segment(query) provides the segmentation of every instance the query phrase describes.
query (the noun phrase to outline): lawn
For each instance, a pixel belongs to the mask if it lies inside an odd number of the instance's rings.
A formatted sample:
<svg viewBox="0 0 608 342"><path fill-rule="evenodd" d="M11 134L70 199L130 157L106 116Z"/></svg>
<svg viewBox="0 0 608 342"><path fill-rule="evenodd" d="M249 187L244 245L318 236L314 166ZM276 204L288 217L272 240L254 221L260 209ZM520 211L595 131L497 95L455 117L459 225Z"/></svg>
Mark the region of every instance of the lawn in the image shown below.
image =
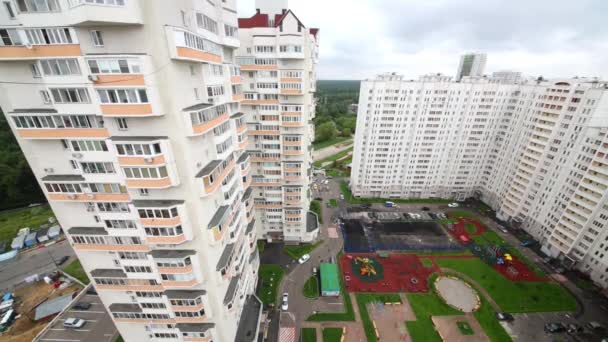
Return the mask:
<svg viewBox="0 0 608 342"><path fill-rule="evenodd" d="M310 202L310 211L314 212L318 217L319 223L323 223L322 210L321 206L321 202L317 200L314 200Z"/></svg>
<svg viewBox="0 0 608 342"><path fill-rule="evenodd" d="M425 199L424 198L412 199L396 199L374 198L362 198L354 197L351 192L345 180L340 183L340 188L342 193L347 201L352 204L373 203L383 203L387 201L391 201L395 203L450 203L454 201L450 199L429 198Z"/></svg>
<svg viewBox="0 0 608 342"><path fill-rule="evenodd" d="M329 200L329 206L334 208L338 207L338 204L337 199L333 199L333 198Z"/></svg>
<svg viewBox="0 0 608 342"><path fill-rule="evenodd" d="M264 304L268 305L272 304L273 305L277 303L277 290L281 280L284 274L284 271L281 266L273 264L262 264L259 268L259 274L261 282L258 289L258 296Z"/></svg>
<svg viewBox="0 0 608 342"><path fill-rule="evenodd" d="M471 234L475 234L477 231L477 230L474 224L468 222L464 224L464 227L467 233Z"/></svg>
<svg viewBox="0 0 608 342"><path fill-rule="evenodd" d="M575 311L576 307L576 302L572 295L558 284L551 282L512 282L506 279L488 265L479 259L475 258L467 259L446 259L440 258L435 260L441 267L445 267L460 272L469 276L486 290L503 311L516 313L523 312Z"/></svg>
<svg viewBox="0 0 608 342"><path fill-rule="evenodd" d="M337 153L321 160L316 161L312 164L316 167L322 167L323 164L328 162L332 162L342 158L346 156L353 151L352 147Z"/></svg>
<svg viewBox="0 0 608 342"><path fill-rule="evenodd" d="M80 261L78 260L74 260L69 264L65 267L63 269L64 272L70 275L79 280L83 283L88 285L90 281L87 275L81 265Z"/></svg>
<svg viewBox="0 0 608 342"><path fill-rule="evenodd" d="M262 253L265 249L266 241L264 240L258 240L257 243L257 245L259 253Z"/></svg>
<svg viewBox="0 0 608 342"><path fill-rule="evenodd" d="M461 217L473 219L480 221L477 215L470 213L466 211L456 210L449 210L448 209L447 214L450 218L456 218Z"/></svg>
<svg viewBox="0 0 608 342"><path fill-rule="evenodd" d="M486 299L482 296L480 296L481 302L481 306L474 314L475 317L484 331L488 336L492 342L508 342L512 341L511 337L509 336L495 316L496 313Z"/></svg>
<svg viewBox="0 0 608 342"><path fill-rule="evenodd" d="M433 262L429 259L425 258L421 258L420 260L422 264L426 267L428 267L430 268L434 266Z"/></svg>
<svg viewBox="0 0 608 342"><path fill-rule="evenodd" d="M55 216L54 215L51 208L47 205L21 209L0 213L0 242L5 241L9 244L16 235L18 230L22 228L27 227L34 231L39 229L40 225L49 223L47 218Z"/></svg>
<svg viewBox="0 0 608 342"><path fill-rule="evenodd" d="M446 304L436 295L432 292L425 294L407 294L408 300L416 317L416 321L409 321L405 323L408 331L411 336L413 342L430 342L434 341L441 342L442 340L440 336L435 329L430 316L437 315L460 315L462 313L450 307Z"/></svg>
<svg viewBox="0 0 608 342"><path fill-rule="evenodd" d="M373 325L372 320L367 310L366 305L368 303L378 302L382 303L391 302L401 302L400 295L395 293L385 294L357 293L356 296L358 306L361 317L362 322L366 336L368 342L373 342L377 341L375 330Z"/></svg>
<svg viewBox="0 0 608 342"><path fill-rule="evenodd" d="M321 244L323 243L323 239L313 244L291 245L286 245L284 248L284 252L286 253L294 259L297 260L305 254L309 254L311 252Z"/></svg>
<svg viewBox="0 0 608 342"><path fill-rule="evenodd" d="M317 142L313 142L313 148L314 150L318 150L329 146L344 142L348 140L349 140L353 139L349 137L335 137L333 138L328 140Z"/></svg>
<svg viewBox="0 0 608 342"><path fill-rule="evenodd" d="M314 328L302 328L301 331L301 337L300 341L303 342L317 342L316 337L316 329Z"/></svg>
<svg viewBox="0 0 608 342"><path fill-rule="evenodd" d="M305 297L309 298L313 298L315 299L319 297L319 285L318 281L317 276L311 276L305 283L303 287L303 293Z"/></svg>
<svg viewBox="0 0 608 342"><path fill-rule="evenodd" d="M323 342L341 342L341 341L343 330L342 328L323 328L322 332L323 336Z"/></svg>

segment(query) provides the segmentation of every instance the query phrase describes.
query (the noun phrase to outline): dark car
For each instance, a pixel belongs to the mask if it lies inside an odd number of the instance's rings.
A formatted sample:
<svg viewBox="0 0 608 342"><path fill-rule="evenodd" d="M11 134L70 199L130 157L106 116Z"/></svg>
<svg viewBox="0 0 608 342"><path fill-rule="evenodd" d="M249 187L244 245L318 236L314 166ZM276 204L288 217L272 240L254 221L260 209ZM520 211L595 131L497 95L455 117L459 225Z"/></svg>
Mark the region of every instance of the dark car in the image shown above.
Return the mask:
<svg viewBox="0 0 608 342"><path fill-rule="evenodd" d="M547 333L561 333L566 331L567 330L565 326L561 323L549 323L544 326L544 331Z"/></svg>
<svg viewBox="0 0 608 342"><path fill-rule="evenodd" d="M422 207L421 210L424 211L428 211L431 209L428 207Z"/></svg>
<svg viewBox="0 0 608 342"><path fill-rule="evenodd" d="M583 328L579 325L574 323L571 323L567 325L567 332L570 334L576 334L581 333L583 332Z"/></svg>
<svg viewBox="0 0 608 342"><path fill-rule="evenodd" d="M91 304L86 302L77 302L73 307L73 309L78 310L84 311L88 310L91 306Z"/></svg>
<svg viewBox="0 0 608 342"><path fill-rule="evenodd" d="M317 198L313 198L315 199L313 200L322 201L324 200L320 197L316 197Z"/></svg>
<svg viewBox="0 0 608 342"><path fill-rule="evenodd" d="M497 320L509 322L514 320L514 318L511 314L502 312L497 312L496 315Z"/></svg>
<svg viewBox="0 0 608 342"><path fill-rule="evenodd" d="M371 208L371 204L369 203L363 203L359 206L364 209L368 209Z"/></svg>
<svg viewBox="0 0 608 342"><path fill-rule="evenodd" d="M536 241L532 240L525 240L521 242L521 246L524 247L530 247L536 244Z"/></svg>
<svg viewBox="0 0 608 342"><path fill-rule="evenodd" d="M60 265L64 264L68 259L69 261L69 256L64 256L60 258L57 262L58 265Z"/></svg>
<svg viewBox="0 0 608 342"><path fill-rule="evenodd" d="M89 287L91 288L87 289L86 294L95 295L97 295L97 293L94 287Z"/></svg>

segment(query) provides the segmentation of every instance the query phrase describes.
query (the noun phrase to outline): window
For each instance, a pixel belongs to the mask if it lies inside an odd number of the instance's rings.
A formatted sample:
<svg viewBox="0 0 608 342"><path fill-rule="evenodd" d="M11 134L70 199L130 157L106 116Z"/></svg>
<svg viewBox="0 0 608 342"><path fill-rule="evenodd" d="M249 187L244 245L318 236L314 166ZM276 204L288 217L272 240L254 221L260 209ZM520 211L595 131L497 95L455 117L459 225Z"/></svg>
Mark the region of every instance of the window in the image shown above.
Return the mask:
<svg viewBox="0 0 608 342"><path fill-rule="evenodd" d="M0 46L22 45L22 42L19 35L15 29L0 29Z"/></svg>
<svg viewBox="0 0 608 342"><path fill-rule="evenodd" d="M76 152L85 151L108 151L108 149L105 141L101 140L74 140L70 142L72 150Z"/></svg>
<svg viewBox="0 0 608 342"><path fill-rule="evenodd" d="M207 89L207 94L209 97L218 96L224 95L224 87L219 85L215 86L208 86Z"/></svg>
<svg viewBox="0 0 608 342"><path fill-rule="evenodd" d="M53 88L55 89L50 89L53 99L55 103L90 103L90 100L87 89L83 88Z"/></svg>
<svg viewBox="0 0 608 342"><path fill-rule="evenodd" d="M23 32L25 33L28 42L34 45L49 45L70 44L74 43L71 32L69 28L37 28L35 29L24 29Z"/></svg>
<svg viewBox="0 0 608 342"><path fill-rule="evenodd" d="M178 216L178 211L176 207L172 207L174 208L166 209L138 209L138 213L140 218L149 219L173 218Z"/></svg>
<svg viewBox="0 0 608 342"><path fill-rule="evenodd" d="M99 89L97 90L101 103L107 104L108 103L114 104L117 103L147 103L148 99L147 94L145 89L129 88L124 89Z"/></svg>
<svg viewBox="0 0 608 342"><path fill-rule="evenodd" d="M42 90L40 93L42 100L44 104L51 104L51 99L49 94L48 91Z"/></svg>
<svg viewBox="0 0 608 342"><path fill-rule="evenodd" d="M92 74L137 74L141 73L141 68L139 60L135 59L93 59L87 61L90 70Z"/></svg>
<svg viewBox="0 0 608 342"><path fill-rule="evenodd" d="M184 36L184 45L187 47L214 54L214 55L221 56L222 52L221 46L213 42L188 32L183 32Z"/></svg>
<svg viewBox="0 0 608 342"><path fill-rule="evenodd" d="M77 59L72 58L70 59L55 59L41 60L40 63L43 72L45 76L53 76L74 75L78 75L81 73Z"/></svg>
<svg viewBox="0 0 608 342"><path fill-rule="evenodd" d="M199 28L203 29L216 34L218 33L218 26L216 21L205 15L197 12L196 16L197 20L197 24Z"/></svg>
<svg viewBox="0 0 608 342"><path fill-rule="evenodd" d="M110 162L81 162L81 166L84 173L91 174L111 174L115 173L114 165Z"/></svg>
<svg viewBox="0 0 608 342"><path fill-rule="evenodd" d="M59 11L60 9L59 5L57 0L17 0L17 4L20 12L44 12Z"/></svg>
<svg viewBox="0 0 608 342"><path fill-rule="evenodd" d="M119 155L136 156L145 156L156 155L161 153L160 143L154 143L152 144L116 144L116 148Z"/></svg>
<svg viewBox="0 0 608 342"><path fill-rule="evenodd" d="M8 1L4 1L3 3L6 8L10 19L15 19L15 14L13 10L10 2Z"/></svg>
<svg viewBox="0 0 608 342"><path fill-rule="evenodd" d="M93 44L95 46L101 47L105 45L104 44L102 36L102 32L97 30L94 30L90 32Z"/></svg>
<svg viewBox="0 0 608 342"><path fill-rule="evenodd" d="M144 188L140 188L139 191L140 195L143 196L148 196L149 194L149 190Z"/></svg>
<svg viewBox="0 0 608 342"><path fill-rule="evenodd" d="M238 34L238 30L237 27L231 26L226 24L224 25L225 29L225 36L230 37L236 38Z"/></svg>
<svg viewBox="0 0 608 342"><path fill-rule="evenodd" d="M126 178L131 179L155 179L169 177L165 166L160 167L124 167L123 169Z"/></svg>
<svg viewBox="0 0 608 342"><path fill-rule="evenodd" d="M118 127L119 130L127 130L128 128L127 119L125 118L116 118L116 120Z"/></svg>

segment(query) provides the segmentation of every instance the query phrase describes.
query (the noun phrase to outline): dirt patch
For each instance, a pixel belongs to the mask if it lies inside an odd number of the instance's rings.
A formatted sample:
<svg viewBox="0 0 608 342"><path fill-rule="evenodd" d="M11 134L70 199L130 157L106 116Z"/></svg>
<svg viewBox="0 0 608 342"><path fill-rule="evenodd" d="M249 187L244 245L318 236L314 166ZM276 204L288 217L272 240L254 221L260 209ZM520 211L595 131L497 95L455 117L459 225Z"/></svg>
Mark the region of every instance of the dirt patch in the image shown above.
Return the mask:
<svg viewBox="0 0 608 342"><path fill-rule="evenodd" d="M402 303L394 305L386 305L382 303L371 303L367 304L367 309L372 319L375 323L380 335L380 340L388 339L386 340L411 341L411 338L408 333L404 323L406 321L415 321L416 318L410 306L406 296L401 296Z"/></svg>
<svg viewBox="0 0 608 342"><path fill-rule="evenodd" d="M465 314L467 315L447 316L433 316L432 320L438 333L444 341L457 342L489 342L490 340L472 314ZM458 326L458 322L466 322L473 331L473 335L464 335Z"/></svg>
<svg viewBox="0 0 608 342"><path fill-rule="evenodd" d="M14 294L16 298L14 308L18 315L21 315L6 332L0 338L4 342L11 342L32 341L35 336L48 324L53 317L48 318L37 322L33 320L35 315L35 308L44 301L62 296L71 293L80 291L83 288L77 284L73 284L65 289L56 289L51 285L47 284L41 281L29 285L15 290Z"/></svg>

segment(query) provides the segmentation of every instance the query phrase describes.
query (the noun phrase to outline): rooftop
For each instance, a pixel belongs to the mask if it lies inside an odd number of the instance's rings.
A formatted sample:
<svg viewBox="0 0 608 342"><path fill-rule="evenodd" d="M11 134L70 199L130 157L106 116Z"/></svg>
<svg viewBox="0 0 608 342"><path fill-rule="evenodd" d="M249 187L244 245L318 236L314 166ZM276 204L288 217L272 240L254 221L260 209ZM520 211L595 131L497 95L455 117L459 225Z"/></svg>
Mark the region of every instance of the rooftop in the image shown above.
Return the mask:
<svg viewBox="0 0 608 342"><path fill-rule="evenodd" d="M69 294L49 300L43 303L36 307L34 319L36 321L44 318L58 313L68 306L72 299L75 293L74 292Z"/></svg>
<svg viewBox="0 0 608 342"><path fill-rule="evenodd" d="M257 341L257 336L259 333L259 324L262 312L262 302L254 295L247 296L247 298L242 312L237 331L235 342L246 342Z"/></svg>

